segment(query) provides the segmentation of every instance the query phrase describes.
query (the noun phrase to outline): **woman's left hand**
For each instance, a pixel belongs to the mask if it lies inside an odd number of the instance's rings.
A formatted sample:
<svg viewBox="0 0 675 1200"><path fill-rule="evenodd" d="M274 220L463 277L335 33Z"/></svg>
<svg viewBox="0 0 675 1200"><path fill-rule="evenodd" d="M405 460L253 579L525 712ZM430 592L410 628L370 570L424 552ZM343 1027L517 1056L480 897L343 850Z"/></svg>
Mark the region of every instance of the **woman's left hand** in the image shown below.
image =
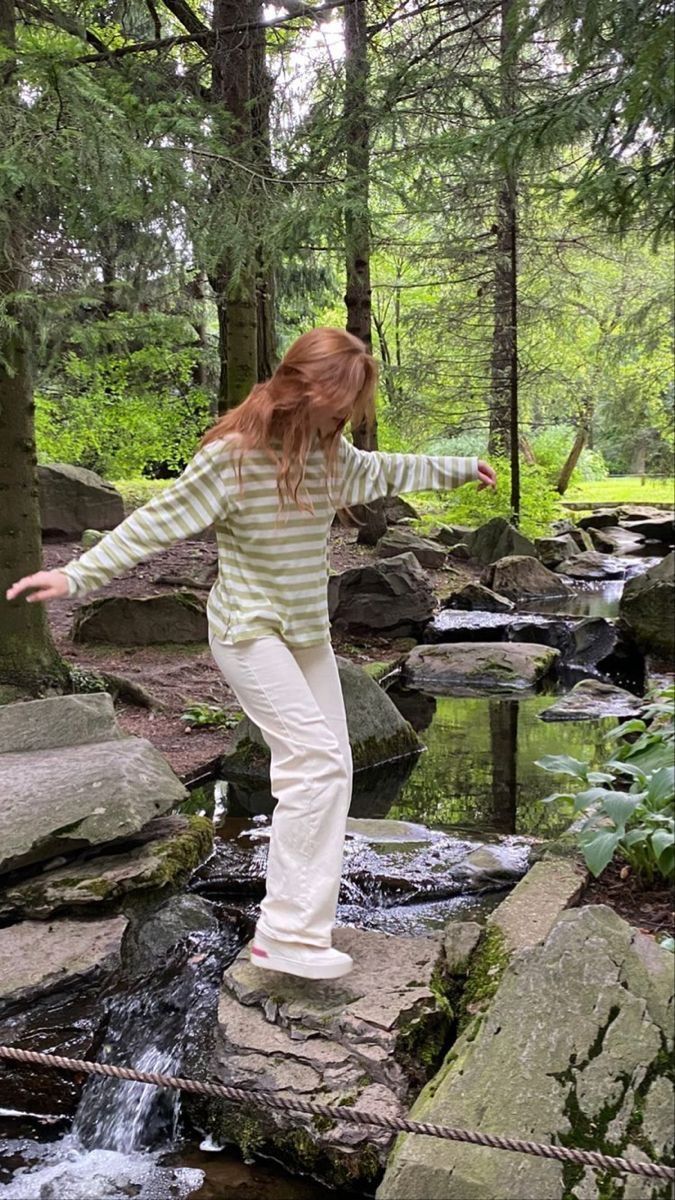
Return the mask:
<svg viewBox="0 0 675 1200"><path fill-rule="evenodd" d="M488 488L495 488L497 481L496 473L493 467L486 462L479 460L478 467L479 491Z"/></svg>

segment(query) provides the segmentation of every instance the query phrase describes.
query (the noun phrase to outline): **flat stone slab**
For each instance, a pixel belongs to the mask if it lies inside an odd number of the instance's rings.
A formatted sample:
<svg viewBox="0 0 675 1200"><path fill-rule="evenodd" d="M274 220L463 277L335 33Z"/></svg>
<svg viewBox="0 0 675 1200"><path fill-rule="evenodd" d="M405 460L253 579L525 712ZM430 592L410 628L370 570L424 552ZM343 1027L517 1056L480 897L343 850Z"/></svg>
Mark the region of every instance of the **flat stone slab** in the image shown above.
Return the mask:
<svg viewBox="0 0 675 1200"><path fill-rule="evenodd" d="M61 696L0 706L0 754L40 750L117 740L125 736L117 725L112 697L108 692L83 695Z"/></svg>
<svg viewBox="0 0 675 1200"><path fill-rule="evenodd" d="M577 902L588 879L588 873L578 858L565 859L549 859L535 863L528 872L488 918L486 927L498 930L505 952L511 954L533 947L545 939L563 911Z"/></svg>
<svg viewBox="0 0 675 1200"><path fill-rule="evenodd" d="M188 817L177 815L151 823L155 836L144 844L114 855L108 854L73 862L59 868L46 871L10 886L0 893L0 917L20 915L36 919L45 919L59 912L84 912L121 902L132 893L143 891L168 891L177 887L205 858L212 845L212 822L197 816Z"/></svg>
<svg viewBox="0 0 675 1200"><path fill-rule="evenodd" d="M312 982L252 967L246 948L225 973L219 1004L215 1048L206 1072L211 1080L237 1086L270 1089L280 1096L355 1106L394 1116L403 1112L408 1096L420 1083L447 1033L447 1019L430 985L443 951L441 938L406 938L342 927L336 930L334 944L354 957L354 972L338 980ZM218 1141L233 1140L241 1146L248 1145L331 1180L334 1187L347 1180L367 1182L376 1175L393 1138L365 1128L339 1126L269 1111L250 1102L243 1121L242 1109L212 1098L202 1105L200 1124Z"/></svg>
<svg viewBox="0 0 675 1200"><path fill-rule="evenodd" d="M0 773L0 874L91 846L102 845L136 833L151 820L187 798L188 793L161 754L148 740L123 736L115 724L111 696L95 695L59 698L0 707Z"/></svg>
<svg viewBox="0 0 675 1200"><path fill-rule="evenodd" d="M540 719L547 722L562 721L596 720L611 717L623 719L638 716L644 707L644 701L622 688L593 679L579 681L573 689L540 714Z"/></svg>
<svg viewBox="0 0 675 1200"><path fill-rule="evenodd" d="M450 645L419 646L408 655L402 667L402 681L405 685L442 694L460 694L515 692L533 689L550 674L559 656L559 650L537 644L489 642L458 642Z"/></svg>
<svg viewBox="0 0 675 1200"><path fill-rule="evenodd" d="M450 1052L441 1070L422 1093L410 1113L414 1119L584 1148L589 1146L631 1158L669 1158L673 1148L673 1086L666 1074L673 1043L673 954L638 932L605 906L590 906L564 913L551 929L544 943L514 957L482 1022L473 1021ZM396 1143L377 1200L525 1200L599 1200L606 1197L659 1200L669 1193L663 1182L610 1176L581 1167L441 1140L403 1135Z"/></svg>
<svg viewBox="0 0 675 1200"><path fill-rule="evenodd" d="M101 971L107 972L119 965L121 944L128 922L122 915L102 920L86 921L61 920L52 924L28 921L0 929L0 1008L20 1002L29 1003L37 996L58 988L68 987L84 981Z"/></svg>

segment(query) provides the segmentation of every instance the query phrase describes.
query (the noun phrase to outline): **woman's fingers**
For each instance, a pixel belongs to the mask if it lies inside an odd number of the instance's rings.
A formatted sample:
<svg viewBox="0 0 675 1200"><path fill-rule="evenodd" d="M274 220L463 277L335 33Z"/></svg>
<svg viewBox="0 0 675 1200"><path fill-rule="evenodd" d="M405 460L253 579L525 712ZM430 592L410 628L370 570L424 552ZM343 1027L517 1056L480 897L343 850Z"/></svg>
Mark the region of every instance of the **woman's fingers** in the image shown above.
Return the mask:
<svg viewBox="0 0 675 1200"><path fill-rule="evenodd" d="M478 466L479 490L489 487L494 488L497 482L495 470L487 462L479 461Z"/></svg>
<svg viewBox="0 0 675 1200"><path fill-rule="evenodd" d="M67 577L61 572L55 571L41 571L21 579L11 585L6 594L6 598L10 601L27 592L32 593L26 596L27 602L47 601L67 596L69 592Z"/></svg>

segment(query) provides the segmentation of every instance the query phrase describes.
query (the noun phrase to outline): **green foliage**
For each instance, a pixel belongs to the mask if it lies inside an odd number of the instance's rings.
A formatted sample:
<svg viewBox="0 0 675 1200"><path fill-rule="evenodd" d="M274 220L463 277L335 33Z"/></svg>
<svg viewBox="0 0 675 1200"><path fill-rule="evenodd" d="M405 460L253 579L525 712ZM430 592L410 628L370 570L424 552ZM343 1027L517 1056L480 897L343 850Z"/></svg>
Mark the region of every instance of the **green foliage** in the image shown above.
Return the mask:
<svg viewBox="0 0 675 1200"><path fill-rule="evenodd" d="M671 687L646 709L644 718L627 721L609 734L606 740L610 745L618 741L619 745L598 768L566 755L543 756L536 764L552 774L570 776L590 786L577 793L558 793L548 798L547 803L573 800L574 812L587 814L579 830L579 845L592 875L599 876L616 855L627 861L635 872L648 882L660 878L675 879L675 727L673 716L675 688Z"/></svg>
<svg viewBox="0 0 675 1200"><path fill-rule="evenodd" d="M571 426L562 425L551 427L539 433L531 442L532 448L538 465L542 467L551 483L555 483L574 443L576 432ZM572 483L593 481L605 478L609 472L601 452L585 448L582 453L572 477Z"/></svg>
<svg viewBox="0 0 675 1200"><path fill-rule="evenodd" d="M51 384L36 393L36 420L38 451L43 461L69 461L98 471L105 476L138 474L151 463L163 464L176 472L193 453L198 436L208 421L208 401L203 392L192 387L196 356L194 332L182 318L159 313L116 313L73 331L72 341Z"/></svg>
<svg viewBox="0 0 675 1200"><path fill-rule="evenodd" d="M201 728L208 728L233 729L238 725L242 718L242 713L229 711L217 705L204 702L193 702L186 709L180 719L186 723L186 729Z"/></svg>
<svg viewBox="0 0 675 1200"><path fill-rule="evenodd" d="M504 459L492 458L491 461L497 472L498 483L496 489L478 491L475 485L467 485L440 498L428 495L417 495L410 497L412 503L421 511L438 521L475 527L484 523L496 516L510 517L510 464ZM561 516L560 498L550 484L542 468L523 466L521 473L521 530L528 537L544 536L550 533L551 523Z"/></svg>

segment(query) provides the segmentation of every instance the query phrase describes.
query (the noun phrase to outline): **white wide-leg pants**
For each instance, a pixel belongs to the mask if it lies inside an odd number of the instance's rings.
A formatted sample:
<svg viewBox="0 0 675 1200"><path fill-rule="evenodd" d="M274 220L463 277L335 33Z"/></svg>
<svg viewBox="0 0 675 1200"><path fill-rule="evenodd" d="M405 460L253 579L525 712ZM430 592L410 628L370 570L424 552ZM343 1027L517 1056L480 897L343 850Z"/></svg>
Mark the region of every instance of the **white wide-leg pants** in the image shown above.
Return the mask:
<svg viewBox="0 0 675 1200"><path fill-rule="evenodd" d="M218 666L247 716L258 725L271 751L271 787L277 803L273 814L266 889L258 925L263 934L279 940L299 942L325 948L330 946L340 883L346 822L351 797L352 765L345 710L335 657L330 643L293 650L278 638L271 635L231 646L211 638L211 651Z"/></svg>

